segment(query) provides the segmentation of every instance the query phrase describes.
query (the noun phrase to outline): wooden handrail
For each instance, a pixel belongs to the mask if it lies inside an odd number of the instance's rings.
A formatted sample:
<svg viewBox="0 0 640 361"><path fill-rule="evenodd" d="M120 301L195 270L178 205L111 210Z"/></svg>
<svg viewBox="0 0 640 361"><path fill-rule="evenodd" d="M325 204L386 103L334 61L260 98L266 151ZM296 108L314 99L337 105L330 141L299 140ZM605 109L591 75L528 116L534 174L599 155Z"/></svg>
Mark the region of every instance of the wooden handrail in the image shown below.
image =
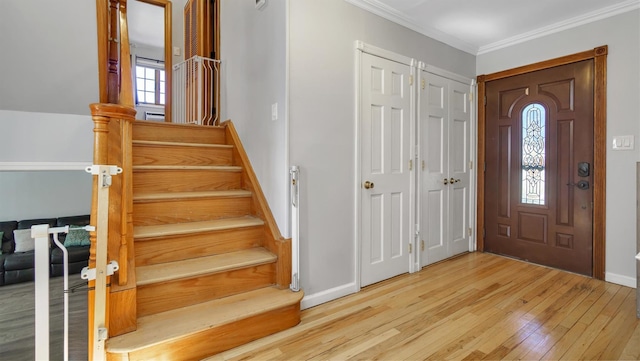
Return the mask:
<svg viewBox="0 0 640 361"><path fill-rule="evenodd" d="M127 0L120 0L119 22L120 24L120 84L119 99L119 104L132 107L134 106L133 85L132 78L131 59L128 28L127 11Z"/></svg>

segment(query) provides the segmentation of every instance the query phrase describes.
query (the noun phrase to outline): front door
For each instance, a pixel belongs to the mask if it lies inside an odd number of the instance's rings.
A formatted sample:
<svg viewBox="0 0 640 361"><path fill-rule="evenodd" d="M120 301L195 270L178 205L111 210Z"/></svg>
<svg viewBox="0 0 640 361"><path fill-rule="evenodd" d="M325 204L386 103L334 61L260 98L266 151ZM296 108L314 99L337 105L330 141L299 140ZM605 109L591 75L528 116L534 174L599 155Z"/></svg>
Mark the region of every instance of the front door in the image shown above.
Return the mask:
<svg viewBox="0 0 640 361"><path fill-rule="evenodd" d="M593 59L492 81L486 83L485 250L553 267L591 276L593 251L592 240L593 158L593 113L594 105L593 84L594 70Z"/></svg>
<svg viewBox="0 0 640 361"><path fill-rule="evenodd" d="M411 70L410 66L364 53L361 58L361 100L360 104L361 172L361 228L362 232L361 267L361 287L410 271L409 248L411 240L410 203L411 178L410 163L412 87L410 83Z"/></svg>

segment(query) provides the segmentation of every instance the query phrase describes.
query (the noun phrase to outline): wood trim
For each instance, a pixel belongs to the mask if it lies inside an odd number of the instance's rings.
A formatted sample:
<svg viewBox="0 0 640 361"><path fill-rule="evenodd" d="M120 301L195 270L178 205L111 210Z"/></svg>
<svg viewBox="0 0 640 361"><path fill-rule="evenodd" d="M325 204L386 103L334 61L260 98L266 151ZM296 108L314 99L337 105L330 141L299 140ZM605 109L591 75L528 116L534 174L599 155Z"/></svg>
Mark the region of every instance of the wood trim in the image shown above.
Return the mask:
<svg viewBox="0 0 640 361"><path fill-rule="evenodd" d="M574 54L561 57L540 62L519 67L485 75L478 76L478 78L483 77L485 82L496 80L509 77L546 69L553 67L564 65L590 59L594 59L598 50L602 48L607 48L607 46L603 46L594 49ZM606 49L605 54L606 56Z"/></svg>
<svg viewBox="0 0 640 361"><path fill-rule="evenodd" d="M265 247L278 256L276 268L276 283L281 288L289 288L291 281L291 239L284 239L280 232L254 171L234 125L229 119L220 125L226 128L227 140L227 144L234 144L234 161L237 165L241 165L243 169L242 187L252 191L252 210L257 217L262 219L265 223Z"/></svg>
<svg viewBox="0 0 640 361"><path fill-rule="evenodd" d="M483 231L485 226L484 211L484 204L485 194L484 190L485 180L484 172L485 162L485 144L486 118L484 101L486 89L486 82L586 60L594 59L594 183L593 206L593 266L592 273L594 278L604 280L605 275L606 223L606 108L607 61L608 46L604 45L590 50L503 71L477 77L478 87L478 183L477 222L477 250L484 252L484 244Z"/></svg>
<svg viewBox="0 0 640 361"><path fill-rule="evenodd" d="M594 49L594 65L595 69L594 88L594 178L593 213L593 278L605 280L606 234L606 160L607 142L606 125L607 103L606 97L607 83L607 62L608 48L606 45Z"/></svg>
<svg viewBox="0 0 640 361"><path fill-rule="evenodd" d="M477 247L477 251L484 252L484 217L484 199L485 175L484 173L486 157L485 152L486 141L485 136L486 132L485 111L484 101L486 94L485 84L486 80L484 75L477 77L477 117L477 138L477 183L476 187L477 197L477 209L476 213L477 219L476 233Z"/></svg>

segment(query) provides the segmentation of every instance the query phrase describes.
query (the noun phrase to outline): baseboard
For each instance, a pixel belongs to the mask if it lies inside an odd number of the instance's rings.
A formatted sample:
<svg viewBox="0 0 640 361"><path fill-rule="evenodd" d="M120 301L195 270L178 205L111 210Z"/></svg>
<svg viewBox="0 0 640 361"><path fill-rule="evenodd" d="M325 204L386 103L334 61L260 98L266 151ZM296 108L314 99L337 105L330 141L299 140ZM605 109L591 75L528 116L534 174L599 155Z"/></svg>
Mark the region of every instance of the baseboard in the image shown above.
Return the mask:
<svg viewBox="0 0 640 361"><path fill-rule="evenodd" d="M358 290L355 283L350 283L309 295L305 295L301 302L301 309L305 309L313 307L321 304L327 302L352 294L358 292Z"/></svg>
<svg viewBox="0 0 640 361"><path fill-rule="evenodd" d="M621 275L608 272L606 272L605 275L605 281L633 288L636 288L637 284L635 278Z"/></svg>

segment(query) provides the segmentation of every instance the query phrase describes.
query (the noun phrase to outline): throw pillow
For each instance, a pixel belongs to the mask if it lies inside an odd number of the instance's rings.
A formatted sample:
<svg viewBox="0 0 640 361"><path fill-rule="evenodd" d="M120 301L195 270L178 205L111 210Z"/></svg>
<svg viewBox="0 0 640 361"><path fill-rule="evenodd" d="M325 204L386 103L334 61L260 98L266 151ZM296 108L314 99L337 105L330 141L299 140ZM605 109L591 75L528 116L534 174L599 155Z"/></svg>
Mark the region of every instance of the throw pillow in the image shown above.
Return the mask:
<svg viewBox="0 0 640 361"><path fill-rule="evenodd" d="M15 250L14 252L18 253L32 251L35 249L35 240L31 236L31 229L17 229L12 232L14 232Z"/></svg>
<svg viewBox="0 0 640 361"><path fill-rule="evenodd" d="M90 245L89 232L83 228L78 226L70 226L69 232L65 238L64 245L66 248L71 247L87 246Z"/></svg>

